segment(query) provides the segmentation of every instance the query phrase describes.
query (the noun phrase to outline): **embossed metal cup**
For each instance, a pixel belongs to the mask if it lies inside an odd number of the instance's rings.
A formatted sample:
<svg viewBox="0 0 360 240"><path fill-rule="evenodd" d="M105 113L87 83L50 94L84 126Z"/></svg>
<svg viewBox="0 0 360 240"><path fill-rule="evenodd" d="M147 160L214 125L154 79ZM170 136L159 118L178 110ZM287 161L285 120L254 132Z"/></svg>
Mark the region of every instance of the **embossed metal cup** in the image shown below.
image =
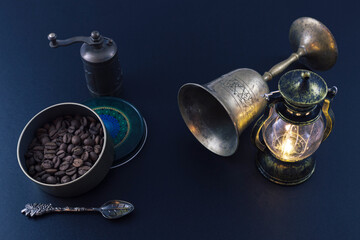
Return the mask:
<svg viewBox="0 0 360 240"><path fill-rule="evenodd" d="M259 115L266 105L266 100L261 96L269 91L268 86L260 74L255 71L250 69L242 68L226 74L215 80L207 84L201 85L193 83L189 83L182 86L178 95L178 101L181 114L188 127L198 141L211 151L222 156L230 156L235 152L238 146L238 137L247 126L251 122Z"/></svg>
<svg viewBox="0 0 360 240"><path fill-rule="evenodd" d="M237 150L239 136L246 127L264 110L266 103L262 96L269 91L266 81L270 80L277 75L282 72L292 63L298 60L302 61L308 67L315 70L328 70L335 64L338 53L337 46L334 38L330 31L320 22L315 19L307 17L296 19L291 25L289 35L289 39L292 46L296 52L292 53L287 59L277 64L262 76L254 70L244 68L238 69L223 76L209 83L202 85L191 83L186 84L181 87L178 94L178 102L181 114L186 124L198 141L211 151L221 156L230 156Z"/></svg>

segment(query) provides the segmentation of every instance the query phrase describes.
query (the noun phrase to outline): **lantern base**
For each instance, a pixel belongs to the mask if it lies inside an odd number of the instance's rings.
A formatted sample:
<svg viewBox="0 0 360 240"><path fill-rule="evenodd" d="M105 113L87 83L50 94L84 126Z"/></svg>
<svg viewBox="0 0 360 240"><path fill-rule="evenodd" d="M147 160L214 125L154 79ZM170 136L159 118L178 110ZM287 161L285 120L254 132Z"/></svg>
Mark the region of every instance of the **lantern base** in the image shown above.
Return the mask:
<svg viewBox="0 0 360 240"><path fill-rule="evenodd" d="M311 156L302 160L294 162L286 162L278 159L273 156L267 148L263 151L258 151L258 154L256 162L257 167L264 177L275 183L283 185L296 185L301 183L307 180L314 172L316 163L315 158Z"/></svg>

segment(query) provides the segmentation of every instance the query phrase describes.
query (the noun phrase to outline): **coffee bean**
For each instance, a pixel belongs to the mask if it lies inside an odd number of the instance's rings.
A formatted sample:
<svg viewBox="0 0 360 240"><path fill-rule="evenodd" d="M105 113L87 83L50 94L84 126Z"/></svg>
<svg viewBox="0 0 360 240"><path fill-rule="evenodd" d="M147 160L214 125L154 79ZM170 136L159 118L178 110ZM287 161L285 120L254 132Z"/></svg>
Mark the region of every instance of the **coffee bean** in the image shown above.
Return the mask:
<svg viewBox="0 0 360 240"><path fill-rule="evenodd" d="M80 122L76 119L72 120L71 121L71 126L76 127L74 128L79 128L80 126Z"/></svg>
<svg viewBox="0 0 360 240"><path fill-rule="evenodd" d="M63 171L67 170L69 168L70 164L70 162L66 161L65 161L61 163L59 167L60 170Z"/></svg>
<svg viewBox="0 0 360 240"><path fill-rule="evenodd" d="M41 180L44 181L47 179L48 176L49 178L50 174L46 173L45 174L41 176Z"/></svg>
<svg viewBox="0 0 360 240"><path fill-rule="evenodd" d="M58 147L63 143L62 138L63 137L58 136L57 137L52 139L51 142L55 143L57 146Z"/></svg>
<svg viewBox="0 0 360 240"><path fill-rule="evenodd" d="M46 179L46 183L51 184L53 184L57 182L56 178L53 176L48 176Z"/></svg>
<svg viewBox="0 0 360 240"><path fill-rule="evenodd" d="M55 142L57 145L58 147L62 142L63 144L62 138L57 132L56 135L52 138L52 142Z"/></svg>
<svg viewBox="0 0 360 240"><path fill-rule="evenodd" d="M79 144L81 140L79 136L75 135L74 135L71 140L71 141L73 145L78 145Z"/></svg>
<svg viewBox="0 0 360 240"><path fill-rule="evenodd" d="M44 136L41 138L41 142L43 145L49 142L50 142L50 140L48 136Z"/></svg>
<svg viewBox="0 0 360 240"><path fill-rule="evenodd" d="M53 139L57 137L57 131L58 130L54 129L50 131L49 132L49 136L52 140Z"/></svg>
<svg viewBox="0 0 360 240"><path fill-rule="evenodd" d="M61 183L66 183L71 181L70 177L66 175L61 178Z"/></svg>
<svg viewBox="0 0 360 240"><path fill-rule="evenodd" d="M100 143L101 146L103 146L104 142L104 138L101 138Z"/></svg>
<svg viewBox="0 0 360 240"><path fill-rule="evenodd" d="M89 129L96 127L96 123L95 122L91 122L89 126Z"/></svg>
<svg viewBox="0 0 360 240"><path fill-rule="evenodd" d="M82 147L78 146L77 146L73 148L71 152L75 155L78 156L82 154L83 152L83 151Z"/></svg>
<svg viewBox="0 0 360 240"><path fill-rule="evenodd" d="M55 128L58 130L59 130L62 124L62 118L58 118L60 119L56 119L54 123L55 124Z"/></svg>
<svg viewBox="0 0 360 240"><path fill-rule="evenodd" d="M84 133L80 136L81 140L84 140L89 137L89 134L88 133Z"/></svg>
<svg viewBox="0 0 360 240"><path fill-rule="evenodd" d="M100 142L100 136L98 135L96 136L94 142L95 140L95 145L98 145Z"/></svg>
<svg viewBox="0 0 360 240"><path fill-rule="evenodd" d="M41 167L41 165L35 165L35 169L38 173L39 172L43 171Z"/></svg>
<svg viewBox="0 0 360 240"><path fill-rule="evenodd" d="M90 158L92 161L96 161L98 157L98 155L94 152L90 152Z"/></svg>
<svg viewBox="0 0 360 240"><path fill-rule="evenodd" d="M75 173L71 178L72 181L76 179L77 177L77 173Z"/></svg>
<svg viewBox="0 0 360 240"><path fill-rule="evenodd" d="M44 128L38 128L36 132L37 136L40 136L48 133L48 130Z"/></svg>
<svg viewBox="0 0 360 240"><path fill-rule="evenodd" d="M83 166L79 168L78 171L79 175L81 175L81 176L85 174L90 168L89 166Z"/></svg>
<svg viewBox="0 0 360 240"><path fill-rule="evenodd" d="M54 175L58 177L61 177L65 175L65 171L60 171L62 170L58 171L54 174Z"/></svg>
<svg viewBox="0 0 360 240"><path fill-rule="evenodd" d="M76 167L71 166L71 167L66 170L65 171L66 175L72 176L75 172L76 173L77 170Z"/></svg>
<svg viewBox="0 0 360 240"><path fill-rule="evenodd" d="M81 125L83 126L87 126L88 122L86 117L82 117L80 121Z"/></svg>
<svg viewBox="0 0 360 240"><path fill-rule="evenodd" d="M100 145L95 145L94 147L94 151L97 155L98 154L101 152L102 148Z"/></svg>
<svg viewBox="0 0 360 240"><path fill-rule="evenodd" d="M56 162L59 158L60 157L54 156L54 159L53 157L52 161L55 165Z"/></svg>
<svg viewBox="0 0 360 240"><path fill-rule="evenodd" d="M47 169L52 168L54 164L53 163L51 160L44 160L41 165L42 169Z"/></svg>
<svg viewBox="0 0 360 240"><path fill-rule="evenodd" d="M58 147L56 143L52 142L49 142L45 144L45 149L52 150L56 149Z"/></svg>
<svg viewBox="0 0 360 240"><path fill-rule="evenodd" d="M49 137L48 134L40 134L42 135L37 135L37 137L40 141L38 143L40 142L41 144L41 139L44 137Z"/></svg>
<svg viewBox="0 0 360 240"><path fill-rule="evenodd" d="M67 152L70 153L71 153L73 148L74 148L74 145L73 144L69 144L67 148Z"/></svg>
<svg viewBox="0 0 360 240"><path fill-rule="evenodd" d="M70 126L70 122L68 120L64 120L62 123L62 126L61 127L65 129L69 127Z"/></svg>
<svg viewBox="0 0 360 240"><path fill-rule="evenodd" d="M78 158L76 160L75 158L72 165L75 167L79 167L83 165L83 160Z"/></svg>
<svg viewBox="0 0 360 240"><path fill-rule="evenodd" d="M76 126L69 126L67 130L69 134L70 133L73 134L74 133L76 128L74 127Z"/></svg>
<svg viewBox="0 0 360 240"><path fill-rule="evenodd" d="M63 162L64 161L72 162L73 161L73 157L71 156L65 156L67 157L63 158Z"/></svg>
<svg viewBox="0 0 360 240"><path fill-rule="evenodd" d="M41 161L44 157L44 156L41 152L37 151L35 153L34 151L34 156L33 157L36 162L41 162Z"/></svg>
<svg viewBox="0 0 360 240"><path fill-rule="evenodd" d="M67 129L61 128L63 129L59 129L58 132L58 136L61 137L62 137L68 132Z"/></svg>
<svg viewBox="0 0 360 240"><path fill-rule="evenodd" d="M53 174L57 172L58 170L54 168L52 168L44 170L47 172L45 173Z"/></svg>
<svg viewBox="0 0 360 240"><path fill-rule="evenodd" d="M89 161L85 161L83 164L83 165L91 167L92 166L94 165L90 162Z"/></svg>
<svg viewBox="0 0 360 240"><path fill-rule="evenodd" d="M66 153L65 152L64 150L59 150L56 154L60 159L64 158Z"/></svg>
<svg viewBox="0 0 360 240"><path fill-rule="evenodd" d="M88 152L92 152L93 151L93 147L91 146L83 146L83 149Z"/></svg>
<svg viewBox="0 0 360 240"><path fill-rule="evenodd" d="M44 150L44 146L40 145L41 146L34 146L33 149L35 151L43 151Z"/></svg>
<svg viewBox="0 0 360 240"><path fill-rule="evenodd" d="M93 146L94 144L94 140L93 140L89 138L88 138L84 140L84 144L89 146Z"/></svg>
<svg viewBox="0 0 360 240"><path fill-rule="evenodd" d="M55 154L56 152L55 148L54 150L50 149L44 149L44 154Z"/></svg>
<svg viewBox="0 0 360 240"><path fill-rule="evenodd" d="M35 177L40 177L44 175L46 172L47 171L42 171L37 173L36 173L34 177L37 178Z"/></svg>
<svg viewBox="0 0 360 240"><path fill-rule="evenodd" d="M79 130L76 130L74 134L78 136L82 135L83 133L82 129L77 129Z"/></svg>
<svg viewBox="0 0 360 240"><path fill-rule="evenodd" d="M81 158L84 162L85 161L89 159L89 153L86 151L85 150L81 156Z"/></svg>
<svg viewBox="0 0 360 240"><path fill-rule="evenodd" d="M44 157L44 159L52 159L57 155L53 154L45 154Z"/></svg>
<svg viewBox="0 0 360 240"><path fill-rule="evenodd" d="M65 134L64 134L63 138L63 142L68 144L69 143L70 143L72 138L71 134L67 133Z"/></svg>
<svg viewBox="0 0 360 240"><path fill-rule="evenodd" d="M62 143L59 148L59 150L67 151L67 144L63 143Z"/></svg>
<svg viewBox="0 0 360 240"><path fill-rule="evenodd" d="M60 165L61 162L59 157L54 158L56 159L54 163L54 168L56 168L57 169Z"/></svg>

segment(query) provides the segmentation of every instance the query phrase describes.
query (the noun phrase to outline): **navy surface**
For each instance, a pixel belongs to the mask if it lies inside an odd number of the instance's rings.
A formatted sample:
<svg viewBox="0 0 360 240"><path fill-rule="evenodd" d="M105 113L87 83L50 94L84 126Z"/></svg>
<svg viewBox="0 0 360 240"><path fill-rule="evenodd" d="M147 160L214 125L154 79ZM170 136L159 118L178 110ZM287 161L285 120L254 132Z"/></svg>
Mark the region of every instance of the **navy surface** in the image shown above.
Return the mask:
<svg viewBox="0 0 360 240"><path fill-rule="evenodd" d="M0 51L0 160L1 164L0 183L0 239L287 239L360 239L360 190L359 123L360 56L359 1L193 1L146 0L98 1L30 1L0 1L1 46ZM257 150L249 141L250 129L241 134L239 151L233 156L226 159L213 154L196 141L183 122L177 107L177 91L182 84L189 82L206 83L236 68L247 67L263 73L273 65L289 56L292 51L288 42L288 32L292 21L301 16L314 17L328 26L337 40L339 51L338 61L332 69L321 74L330 86L337 85L339 92L332 105L336 118L335 130L316 152L317 166L315 173L307 182L295 187L284 187L269 182L257 170L254 162ZM82 102L89 98L79 53L80 44L52 50L48 45L47 33L56 32L59 39L77 35L89 35L92 30L97 30L105 36L113 38L117 44L124 74L124 86L122 98L136 106L145 118L149 128L148 140L140 155L125 166L112 170L98 187L81 196L72 198L57 198L44 193L25 177L18 165L16 155L17 140L23 128L32 116L47 106L65 101ZM120 199L132 202L136 211L122 219L109 221L96 214L72 214L50 215L34 219L27 218L19 213L27 202L49 202L56 206L98 206L110 199ZM270 82L270 90L276 90L277 78ZM296 64L291 68L303 66Z"/></svg>

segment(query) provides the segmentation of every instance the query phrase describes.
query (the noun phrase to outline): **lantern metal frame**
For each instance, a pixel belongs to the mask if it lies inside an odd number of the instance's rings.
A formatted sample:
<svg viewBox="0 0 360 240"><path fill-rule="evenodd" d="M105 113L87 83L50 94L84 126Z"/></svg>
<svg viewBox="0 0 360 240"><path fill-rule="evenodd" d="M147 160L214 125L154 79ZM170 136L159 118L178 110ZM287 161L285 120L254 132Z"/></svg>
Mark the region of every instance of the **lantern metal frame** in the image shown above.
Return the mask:
<svg viewBox="0 0 360 240"><path fill-rule="evenodd" d="M259 150L256 161L256 165L263 176L273 182L284 185L295 185L305 181L314 173L316 162L313 155L297 161L287 161L276 156L272 153L266 145L263 138L260 133L264 124L271 116L271 109L273 106L280 118L286 122L299 126L310 124L317 120L323 114L326 123L322 140L322 142L327 138L333 129L335 118L330 106L331 101L335 96L337 92L337 87L328 88L324 80L318 74L305 70L293 70L283 75L279 81L279 91L272 92L264 95L268 103L263 114L254 125L251 136L252 141Z"/></svg>

